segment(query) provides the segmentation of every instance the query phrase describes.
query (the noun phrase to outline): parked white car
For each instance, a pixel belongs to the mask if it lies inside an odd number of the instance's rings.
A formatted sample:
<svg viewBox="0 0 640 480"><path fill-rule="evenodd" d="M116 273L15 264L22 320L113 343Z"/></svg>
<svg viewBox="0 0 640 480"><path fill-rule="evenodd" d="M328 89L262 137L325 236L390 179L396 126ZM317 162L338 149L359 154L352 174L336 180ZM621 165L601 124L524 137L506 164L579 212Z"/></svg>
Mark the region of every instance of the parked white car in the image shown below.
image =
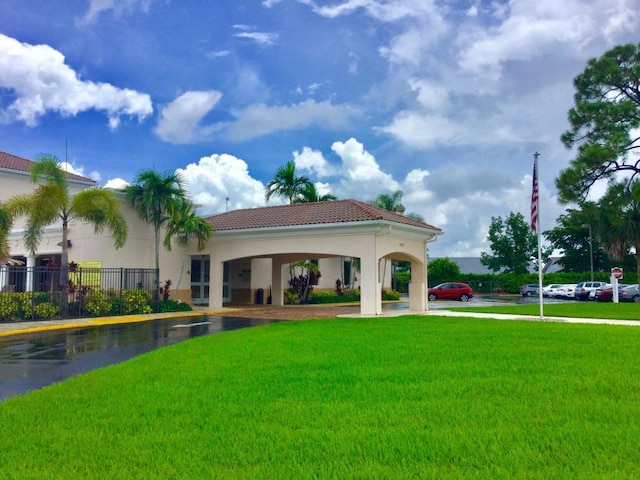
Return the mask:
<svg viewBox="0 0 640 480"><path fill-rule="evenodd" d="M564 298L575 299L575 294L576 284L564 284L560 289L558 294L556 296L562 297Z"/></svg>
<svg viewBox="0 0 640 480"><path fill-rule="evenodd" d="M543 296L552 298L556 296L558 291L562 286L562 284L549 284L551 285L544 286L542 289Z"/></svg>

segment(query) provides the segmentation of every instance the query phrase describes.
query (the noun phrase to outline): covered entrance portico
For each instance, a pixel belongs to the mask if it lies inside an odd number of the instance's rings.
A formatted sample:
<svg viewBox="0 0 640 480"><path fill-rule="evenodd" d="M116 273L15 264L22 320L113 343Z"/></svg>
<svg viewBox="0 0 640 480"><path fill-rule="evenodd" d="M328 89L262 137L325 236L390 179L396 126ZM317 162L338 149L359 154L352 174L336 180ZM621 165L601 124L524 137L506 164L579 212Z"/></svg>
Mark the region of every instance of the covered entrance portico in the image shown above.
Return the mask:
<svg viewBox="0 0 640 480"><path fill-rule="evenodd" d="M289 273L285 266L295 261L338 256L360 258L361 315L380 315L382 311L381 293L384 258L411 261L412 278L409 288L409 309L416 312L427 310L426 247L428 242L435 240L442 231L436 227L354 200L339 201L305 204L298 204L233 211L210 217L216 231L206 248L210 258L210 309L220 309L223 304L223 282L225 263L237 259L251 259L251 264L263 265L252 273L252 285L270 289L273 305L283 305L283 292L287 285Z"/></svg>

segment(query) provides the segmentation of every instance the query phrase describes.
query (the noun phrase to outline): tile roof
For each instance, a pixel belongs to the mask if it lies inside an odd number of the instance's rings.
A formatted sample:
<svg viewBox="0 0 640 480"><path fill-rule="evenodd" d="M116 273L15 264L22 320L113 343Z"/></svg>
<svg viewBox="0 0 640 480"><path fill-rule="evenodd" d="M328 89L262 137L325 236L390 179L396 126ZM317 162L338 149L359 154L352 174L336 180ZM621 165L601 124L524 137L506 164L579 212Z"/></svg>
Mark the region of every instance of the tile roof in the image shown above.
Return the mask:
<svg viewBox="0 0 640 480"><path fill-rule="evenodd" d="M0 151L0 169L3 169L29 173L34 162L30 160ZM69 179L88 183L95 184L95 180L72 173L68 173L66 174Z"/></svg>
<svg viewBox="0 0 640 480"><path fill-rule="evenodd" d="M205 218L214 225L215 231L224 231L297 226L375 221L385 221L417 227L430 230L440 231L440 229L429 224L352 199L312 203L304 203L235 210Z"/></svg>

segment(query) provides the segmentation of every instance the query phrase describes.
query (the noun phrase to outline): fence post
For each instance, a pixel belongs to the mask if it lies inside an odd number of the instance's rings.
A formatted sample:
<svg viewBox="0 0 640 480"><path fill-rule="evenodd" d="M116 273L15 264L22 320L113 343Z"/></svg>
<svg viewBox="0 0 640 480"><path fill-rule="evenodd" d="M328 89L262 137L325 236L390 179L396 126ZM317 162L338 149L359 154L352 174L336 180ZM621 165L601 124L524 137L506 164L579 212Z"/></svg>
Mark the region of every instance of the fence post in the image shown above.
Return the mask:
<svg viewBox="0 0 640 480"><path fill-rule="evenodd" d="M120 282L119 295L120 299L119 304L119 314L123 316L123 299L124 279L124 275L123 277L124 272L124 268L120 266Z"/></svg>

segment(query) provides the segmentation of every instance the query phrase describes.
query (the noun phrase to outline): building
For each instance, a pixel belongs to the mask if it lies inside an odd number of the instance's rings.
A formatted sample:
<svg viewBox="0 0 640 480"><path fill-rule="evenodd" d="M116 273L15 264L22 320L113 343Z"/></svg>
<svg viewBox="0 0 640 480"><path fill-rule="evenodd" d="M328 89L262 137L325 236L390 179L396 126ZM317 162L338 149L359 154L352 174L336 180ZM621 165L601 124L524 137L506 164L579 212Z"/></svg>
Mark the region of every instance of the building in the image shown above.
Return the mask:
<svg viewBox="0 0 640 480"><path fill-rule="evenodd" d="M403 260L411 262L413 279L409 288L409 306L412 311L426 311L427 243L435 241L442 231L434 226L354 200L340 200L329 202L286 205L236 210L208 217L215 229L204 251L198 252L195 245L176 246L170 251L163 249L160 253L160 281L172 280L174 298L194 304L206 304L217 310L227 302L266 302L269 297L274 305L283 305L283 292L288 286L290 264L302 260L317 261L322 275L317 288L334 288L336 279L361 290L361 313L371 315L381 314L381 287L390 281L389 260ZM109 235L96 235L91 225L77 222L69 226L69 260L79 264L106 267L149 268L154 267L153 228L139 219L122 194L118 193L129 229L128 240L123 248L116 250ZM29 253L23 243L24 220L13 227L10 237L12 259L23 260L27 266L38 266L59 260L62 226L57 224L48 228L35 256ZM29 193L33 187L29 177L31 161L0 151L0 201L20 193ZM73 193L95 185L91 179L69 174L69 183Z"/></svg>

